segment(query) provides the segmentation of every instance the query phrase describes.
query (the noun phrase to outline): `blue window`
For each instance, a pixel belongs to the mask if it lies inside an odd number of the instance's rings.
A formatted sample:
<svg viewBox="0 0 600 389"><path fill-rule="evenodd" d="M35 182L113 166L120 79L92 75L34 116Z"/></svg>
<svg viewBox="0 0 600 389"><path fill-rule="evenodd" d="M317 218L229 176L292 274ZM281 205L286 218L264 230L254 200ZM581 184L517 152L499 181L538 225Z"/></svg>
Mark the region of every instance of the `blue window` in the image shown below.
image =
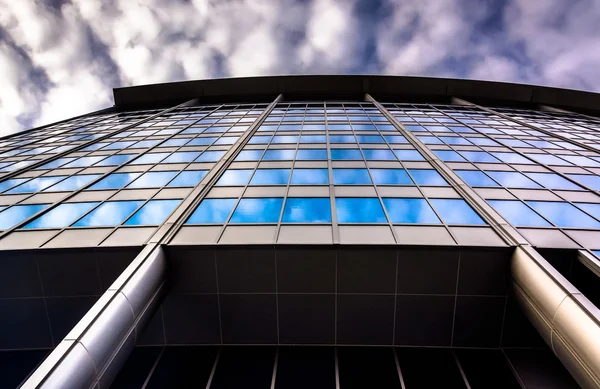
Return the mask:
<svg viewBox="0 0 600 389"><path fill-rule="evenodd" d="M303 131L325 131L325 126L323 125L304 125L303 127ZM324 120L324 118L322 117L317 118L320 120Z"/></svg>
<svg viewBox="0 0 600 389"><path fill-rule="evenodd" d="M299 149L296 158L296 160L327 160L327 150L325 149Z"/></svg>
<svg viewBox="0 0 600 389"><path fill-rule="evenodd" d="M398 158L402 161L421 161L425 160L424 158L418 151L414 150L408 150L410 149L406 150L394 150L394 152Z"/></svg>
<svg viewBox="0 0 600 389"><path fill-rule="evenodd" d="M99 149L107 145L109 143L95 143L82 149L81 151L94 151Z"/></svg>
<svg viewBox="0 0 600 389"><path fill-rule="evenodd" d="M1 182L0 183L0 192L1 192L16 186L19 185L28 180L28 178L13 178L15 179L11 179Z"/></svg>
<svg viewBox="0 0 600 389"><path fill-rule="evenodd" d="M502 161L508 164L533 164L535 163L518 154L509 152L492 152L491 154Z"/></svg>
<svg viewBox="0 0 600 389"><path fill-rule="evenodd" d="M130 146L134 144L136 142L132 141L118 141L120 142L115 142L107 146L102 150L113 150L122 149Z"/></svg>
<svg viewBox="0 0 600 389"><path fill-rule="evenodd" d="M443 142L436 137L432 136L418 136L417 138L421 141L426 144L442 144Z"/></svg>
<svg viewBox="0 0 600 389"><path fill-rule="evenodd" d="M123 224L128 225L158 225L164 222L164 221L173 211L179 204L182 200L151 200L143 206Z"/></svg>
<svg viewBox="0 0 600 389"><path fill-rule="evenodd" d="M522 174L518 172L494 171L490 171L486 173L503 186L510 188L541 188L541 186Z"/></svg>
<svg viewBox="0 0 600 389"><path fill-rule="evenodd" d="M215 142L215 145L232 145L240 138L236 136L224 136L220 138Z"/></svg>
<svg viewBox="0 0 600 389"><path fill-rule="evenodd" d="M172 171L154 171L145 173L133 182L126 187L131 188L158 188L163 186L167 184L178 172Z"/></svg>
<svg viewBox="0 0 600 389"><path fill-rule="evenodd" d="M77 158L67 157L65 158L60 158L53 161L47 163L38 168L39 169L51 169L58 168L67 163L69 163L75 160Z"/></svg>
<svg viewBox="0 0 600 389"><path fill-rule="evenodd" d="M48 204L33 204L31 205L21 205L13 206L0 212L0 229L4 230L10 228L19 223L27 219L48 206Z"/></svg>
<svg viewBox="0 0 600 389"><path fill-rule="evenodd" d="M77 227L98 226L115 226L120 224L140 206L145 202L137 200L135 201L110 201L102 204L73 225Z"/></svg>
<svg viewBox="0 0 600 389"><path fill-rule="evenodd" d="M256 161L260 160L261 157L264 152L264 150L243 150L236 156L235 160L238 161Z"/></svg>
<svg viewBox="0 0 600 389"><path fill-rule="evenodd" d="M329 138L330 143L356 143L355 137L352 135L330 135Z"/></svg>
<svg viewBox="0 0 600 389"><path fill-rule="evenodd" d="M234 169L225 171L221 177L215 185L218 186L245 186L253 172L253 169L248 169L232 170Z"/></svg>
<svg viewBox="0 0 600 389"><path fill-rule="evenodd" d="M542 140L528 140L527 142L537 148L541 148L556 149L561 148L551 142L550 142Z"/></svg>
<svg viewBox="0 0 600 389"><path fill-rule="evenodd" d="M376 131L376 127L374 125L370 124L362 124L352 123L352 127L357 131ZM356 117L353 117L352 120L356 120ZM366 118L363 120L368 120L367 117L363 117Z"/></svg>
<svg viewBox="0 0 600 389"><path fill-rule="evenodd" d="M592 203L576 203L575 205L579 208L583 210L592 216L598 219L600 219L600 204Z"/></svg>
<svg viewBox="0 0 600 389"><path fill-rule="evenodd" d="M184 171L178 174L167 186L170 187L192 187L197 185L203 177L207 174L207 170L187 170L189 171Z"/></svg>
<svg viewBox="0 0 600 389"><path fill-rule="evenodd" d="M292 175L291 184L298 185L325 185L329 183L328 174L328 169L294 169Z"/></svg>
<svg viewBox="0 0 600 389"><path fill-rule="evenodd" d="M441 176L437 171L429 169L409 169L408 171L413 179L418 185L425 186L446 186L449 184Z"/></svg>
<svg viewBox="0 0 600 389"><path fill-rule="evenodd" d="M86 185L97 178L101 176L100 174L92 174L88 175L74 175L44 190L46 192L69 191L76 190Z"/></svg>
<svg viewBox="0 0 600 389"><path fill-rule="evenodd" d="M380 144L385 143L383 138L381 136L377 135L357 135L358 142L361 143L367 143Z"/></svg>
<svg viewBox="0 0 600 389"><path fill-rule="evenodd" d="M70 225L97 205L100 203L96 202L84 202L82 203L64 203L51 210L45 214L35 219L23 227L27 229L32 228L62 228Z"/></svg>
<svg viewBox="0 0 600 389"><path fill-rule="evenodd" d="M561 159L562 158L578 166L595 167L596 167L600 166L600 163L589 158L588 157L571 155L561 155Z"/></svg>
<svg viewBox="0 0 600 389"><path fill-rule="evenodd" d="M540 154L526 153L527 156L531 158L540 163L551 165L567 166L572 165L564 160L549 154Z"/></svg>
<svg viewBox="0 0 600 389"><path fill-rule="evenodd" d="M131 146L131 148L148 148L154 146L157 142L158 144L159 140L142 140L144 141L140 141Z"/></svg>
<svg viewBox="0 0 600 389"><path fill-rule="evenodd" d="M225 223L237 200L235 199L204 199L200 205L199 205L186 222L188 224L224 223Z"/></svg>
<svg viewBox="0 0 600 389"><path fill-rule="evenodd" d="M295 156L296 152L296 150L284 149L268 149L263 157L264 162L265 161L284 160L293 160Z"/></svg>
<svg viewBox="0 0 600 389"><path fill-rule="evenodd" d="M250 185L286 185L289 179L290 169L257 169L250 182Z"/></svg>
<svg viewBox="0 0 600 389"><path fill-rule="evenodd" d="M165 163L187 163L191 162L196 158L198 157L199 153L200 152L174 152L167 158L162 162Z"/></svg>
<svg viewBox="0 0 600 389"><path fill-rule="evenodd" d="M469 137L468 140L476 145L481 146L498 146L500 145L496 142L488 138L479 138Z"/></svg>
<svg viewBox="0 0 600 389"><path fill-rule="evenodd" d="M150 154L145 154L130 163L132 165L153 164L158 163L171 154L167 153L148 153Z"/></svg>
<svg viewBox="0 0 600 389"><path fill-rule="evenodd" d="M600 223L570 204L565 202L554 202L532 201L527 201L527 203L535 209L539 213L557 226L562 227L591 228L600 228Z"/></svg>
<svg viewBox="0 0 600 389"><path fill-rule="evenodd" d="M458 152L447 150L433 150L434 153L443 161L459 161L463 162L466 160L461 156L457 153Z"/></svg>
<svg viewBox="0 0 600 389"><path fill-rule="evenodd" d="M553 173L524 173L529 177L547 188L552 189L577 190L582 190L584 189L558 175Z"/></svg>
<svg viewBox="0 0 600 389"><path fill-rule="evenodd" d="M445 143L449 145L471 145L471 143L467 140L461 137L457 136L443 136L439 138Z"/></svg>
<svg viewBox="0 0 600 389"><path fill-rule="evenodd" d="M345 185L350 184L367 185L371 185L372 182L367 169L333 169L333 174L334 184L338 184Z"/></svg>
<svg viewBox="0 0 600 389"><path fill-rule="evenodd" d="M356 149L332 149L331 152L331 159L334 160L363 160L362 154L361 154L360 150Z"/></svg>
<svg viewBox="0 0 600 389"><path fill-rule="evenodd" d="M24 183L18 186L13 188L7 192L7 194L28 193L40 191L47 188L52 185L60 181L66 177L64 176L53 176L51 177L41 177L35 178Z"/></svg>
<svg viewBox="0 0 600 389"><path fill-rule="evenodd" d="M583 185L584 185L594 190L600 190L600 176L593 175L577 174L570 174L568 175L571 179L572 178Z"/></svg>
<svg viewBox="0 0 600 389"><path fill-rule="evenodd" d="M317 143L326 143L326 139L325 135L302 135L300 138L300 143L312 143L310 144Z"/></svg>
<svg viewBox="0 0 600 389"><path fill-rule="evenodd" d="M327 128L331 131L350 131L352 130L350 126L349 125L333 124L329 124Z"/></svg>
<svg viewBox="0 0 600 389"><path fill-rule="evenodd" d="M471 162L490 162L494 163L500 162L500 161L492 156L488 153L487 152L471 151L461 151L460 154L464 157Z"/></svg>
<svg viewBox="0 0 600 389"><path fill-rule="evenodd" d="M499 186L499 185L483 173L479 171L467 170L457 170L455 171L468 185L472 186L495 187Z"/></svg>
<svg viewBox="0 0 600 389"><path fill-rule="evenodd" d="M387 149L364 149L363 152L367 160L391 160L395 161L397 160L394 154L391 150Z"/></svg>
<svg viewBox="0 0 600 389"><path fill-rule="evenodd" d="M268 135L269 136L265 136L253 135L255 136L251 137L248 143L249 144L268 144L272 136Z"/></svg>
<svg viewBox="0 0 600 389"><path fill-rule="evenodd" d="M100 161L106 157L103 156L92 156L88 157L81 157L63 166L64 168L83 167L87 167L92 165Z"/></svg>
<svg viewBox="0 0 600 389"><path fill-rule="evenodd" d="M524 142L520 140L514 139L498 139L504 144L513 147L528 147L530 148L531 146Z"/></svg>
<svg viewBox="0 0 600 389"><path fill-rule="evenodd" d="M289 198L286 200L282 222L285 223L330 223L331 219L330 198Z"/></svg>
<svg viewBox="0 0 600 389"><path fill-rule="evenodd" d="M210 145L216 141L218 139L215 137L198 137L200 138L195 138L190 141L187 145L188 146L201 146Z"/></svg>
<svg viewBox="0 0 600 389"><path fill-rule="evenodd" d="M199 134L203 132L203 131L207 129L204 127L191 127L180 133L183 134Z"/></svg>
<svg viewBox="0 0 600 389"><path fill-rule="evenodd" d="M488 200L491 206L499 213L510 223L515 226L549 226L551 225L536 213L520 201L512 200Z"/></svg>
<svg viewBox="0 0 600 389"><path fill-rule="evenodd" d="M474 133L475 131L467 127L461 126L450 126L449 128L453 131L459 133Z"/></svg>
<svg viewBox="0 0 600 389"><path fill-rule="evenodd" d="M168 140L167 141L163 143L158 147L175 147L182 146L187 143L190 139L191 138L176 138Z"/></svg>
<svg viewBox="0 0 600 389"><path fill-rule="evenodd" d="M231 127L219 126L214 126L209 128L203 133L222 133L227 132L230 128Z"/></svg>
<svg viewBox="0 0 600 389"><path fill-rule="evenodd" d="M242 198L240 201L233 214L230 221L232 223L277 223L280 215L283 202L283 198Z"/></svg>
<svg viewBox="0 0 600 389"><path fill-rule="evenodd" d="M486 224L464 200L458 199L431 199L430 201L437 212L446 224L475 224L477 225Z"/></svg>
<svg viewBox="0 0 600 389"><path fill-rule="evenodd" d="M107 158L95 164L95 166L114 166L122 164L126 162L135 156L134 154L122 154L118 155L114 155Z"/></svg>
<svg viewBox="0 0 600 389"><path fill-rule="evenodd" d="M439 219L434 212L425 199L411 198L384 198L383 202L392 223L408 223L412 224L419 223L440 223Z"/></svg>
<svg viewBox="0 0 600 389"><path fill-rule="evenodd" d="M375 183L379 185L414 185L412 180L404 169L371 169L371 174Z"/></svg>
<svg viewBox="0 0 600 389"><path fill-rule="evenodd" d="M277 127L276 125L261 125L259 129L258 130L259 132L266 131L276 131ZM270 119L274 119L272 118L267 118L267 122ZM279 119L278 117L277 119Z"/></svg>
<svg viewBox="0 0 600 389"><path fill-rule="evenodd" d="M221 158L225 153L225 151L206 151L200 155L194 162L216 162L221 159Z"/></svg>
<svg viewBox="0 0 600 389"><path fill-rule="evenodd" d="M396 144L405 143L409 143L404 136L394 135L385 135L384 137L387 142L389 143Z"/></svg>
<svg viewBox="0 0 600 389"><path fill-rule="evenodd" d="M386 223L387 221L380 202L378 198L335 198L337 218L339 223Z"/></svg>
<svg viewBox="0 0 600 389"><path fill-rule="evenodd" d="M274 136L271 142L273 144L294 144L298 142L298 136L282 135L276 135L278 136Z"/></svg>
<svg viewBox="0 0 600 389"><path fill-rule="evenodd" d="M90 190L109 189L118 189L123 187L141 175L141 173L113 173L93 185L89 188Z"/></svg>

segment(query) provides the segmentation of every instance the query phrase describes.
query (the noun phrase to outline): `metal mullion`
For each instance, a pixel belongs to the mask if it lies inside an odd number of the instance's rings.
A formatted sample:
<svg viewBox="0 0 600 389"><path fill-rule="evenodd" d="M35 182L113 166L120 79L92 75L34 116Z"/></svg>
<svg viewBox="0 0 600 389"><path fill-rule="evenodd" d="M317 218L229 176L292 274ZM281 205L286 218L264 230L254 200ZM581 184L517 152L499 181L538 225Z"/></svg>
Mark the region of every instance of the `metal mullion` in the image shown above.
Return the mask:
<svg viewBox="0 0 600 389"><path fill-rule="evenodd" d="M399 380L400 381L401 389L406 389L406 386L404 381L403 376L400 365L396 350L395 346L394 348L393 346L391 350L394 356L394 359Z"/></svg>
<svg viewBox="0 0 600 389"><path fill-rule="evenodd" d="M452 354L454 360L458 369L462 379L467 389L471 389L470 383L469 382L464 371L460 362L453 349L449 350Z"/></svg>
<svg viewBox="0 0 600 389"><path fill-rule="evenodd" d="M324 101L325 132L326 138L326 143L325 143L327 155L327 164L329 184L329 192L332 223L332 234L333 244L340 244L340 239L339 226L337 218L337 209L335 199L336 199L331 156L331 150L329 138L330 134L329 127L329 115L327 112L327 102ZM337 305L337 296L336 298L336 307Z"/></svg>
<svg viewBox="0 0 600 389"><path fill-rule="evenodd" d="M298 135L298 139L296 145L294 158L292 161L292 167L290 168L290 172L285 190L282 206L275 233L275 238L274 242L277 243L279 237L283 215L289 194L293 172L294 172L296 160L299 148L300 139L304 131L303 132L304 125L304 121Z"/></svg>
<svg viewBox="0 0 600 389"><path fill-rule="evenodd" d="M279 353L279 347L276 348L276 353L274 361L272 376L271 384L270 385L270 389L275 389L276 380L277 374L278 365Z"/></svg>

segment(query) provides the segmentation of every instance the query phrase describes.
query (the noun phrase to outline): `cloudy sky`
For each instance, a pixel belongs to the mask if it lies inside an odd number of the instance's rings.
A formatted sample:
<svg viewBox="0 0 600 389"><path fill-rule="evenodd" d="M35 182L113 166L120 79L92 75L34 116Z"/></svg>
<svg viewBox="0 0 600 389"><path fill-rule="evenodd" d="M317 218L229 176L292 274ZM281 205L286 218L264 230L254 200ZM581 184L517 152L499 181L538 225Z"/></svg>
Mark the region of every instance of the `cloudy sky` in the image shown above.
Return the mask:
<svg viewBox="0 0 600 389"><path fill-rule="evenodd" d="M246 0L0 0L0 135L55 121L112 105L112 87L205 78L289 74L388 74L481 79L527 83L600 91L600 0L399 0L395 1L357 0Z"/></svg>

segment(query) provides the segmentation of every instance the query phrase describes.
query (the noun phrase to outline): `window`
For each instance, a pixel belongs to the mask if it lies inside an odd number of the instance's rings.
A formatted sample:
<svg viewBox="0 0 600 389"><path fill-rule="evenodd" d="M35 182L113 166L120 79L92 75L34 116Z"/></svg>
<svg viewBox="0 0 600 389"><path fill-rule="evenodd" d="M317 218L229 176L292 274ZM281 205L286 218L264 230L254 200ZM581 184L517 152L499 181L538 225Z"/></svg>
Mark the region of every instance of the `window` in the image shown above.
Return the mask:
<svg viewBox="0 0 600 389"><path fill-rule="evenodd" d="M441 176L437 171L428 169L409 169L408 171L412 178L418 185L425 186L447 186L448 184Z"/></svg>
<svg viewBox="0 0 600 389"><path fill-rule="evenodd" d="M581 184L586 186L594 190L600 190L600 177L598 176L593 175L577 174L570 174L568 175L571 179L572 178Z"/></svg>
<svg viewBox="0 0 600 389"><path fill-rule="evenodd" d="M130 146L134 144L136 142L132 141L122 141L118 142L115 142L107 146L102 150L116 150L125 148Z"/></svg>
<svg viewBox="0 0 600 389"><path fill-rule="evenodd" d="M131 162L129 163L132 165L153 164L158 163L164 159L166 157L170 155L169 153L151 153L143 155L142 156Z"/></svg>
<svg viewBox="0 0 600 389"><path fill-rule="evenodd" d="M66 177L64 176L53 176L51 177L41 177L35 178L15 187L5 193L9 194L28 193L36 192L40 191L60 181Z"/></svg>
<svg viewBox="0 0 600 389"><path fill-rule="evenodd" d="M349 185L347 184L370 185L373 183L372 182L367 169L333 169L333 174L334 184Z"/></svg>
<svg viewBox="0 0 600 389"><path fill-rule="evenodd" d="M93 174L91 175L75 175L68 178L44 190L46 192L69 191L76 190L86 185L92 181L100 177L100 174Z"/></svg>
<svg viewBox="0 0 600 389"><path fill-rule="evenodd" d="M77 227L102 226L115 226L120 224L140 206L145 202L137 200L135 201L113 201L105 202L74 224Z"/></svg>
<svg viewBox="0 0 600 389"><path fill-rule="evenodd" d="M375 183L379 185L414 185L412 180L404 169L371 169L371 174Z"/></svg>
<svg viewBox="0 0 600 389"><path fill-rule="evenodd" d="M191 138L176 138L168 140L167 141L163 143L158 147L175 147L182 146L187 143L190 139Z"/></svg>
<svg viewBox="0 0 600 389"><path fill-rule="evenodd" d="M426 144L442 144L442 141L437 138L438 137L430 136L417 136L417 138L421 141Z"/></svg>
<svg viewBox="0 0 600 389"><path fill-rule="evenodd" d="M463 162L466 160L456 152L455 151L443 150L433 150L434 153L443 161L447 162L454 161L458 161Z"/></svg>
<svg viewBox="0 0 600 389"><path fill-rule="evenodd" d="M395 161L397 160L394 154L391 150L387 149L364 149L363 152L367 160L391 160Z"/></svg>
<svg viewBox="0 0 600 389"><path fill-rule="evenodd" d="M328 169L294 169L292 175L291 184L296 185L325 185L329 184Z"/></svg>
<svg viewBox="0 0 600 389"><path fill-rule="evenodd" d="M414 150L410 150L406 149L408 150L394 150L394 152L398 158L402 161L421 161L425 160L424 158L418 151Z"/></svg>
<svg viewBox="0 0 600 389"><path fill-rule="evenodd" d="M51 169L58 168L67 163L74 161L77 158L67 157L65 158L60 158L53 161L47 163L38 168L39 169Z"/></svg>
<svg viewBox="0 0 600 389"><path fill-rule="evenodd" d="M167 186L170 187L193 187L197 185L200 181L207 174L207 170L187 170L189 171L184 171L178 174Z"/></svg>
<svg viewBox="0 0 600 389"><path fill-rule="evenodd" d="M285 223L331 223L330 198L288 198L286 201L282 222Z"/></svg>
<svg viewBox="0 0 600 389"><path fill-rule="evenodd" d="M296 160L327 160L327 150L325 149L299 149L296 158Z"/></svg>
<svg viewBox="0 0 600 389"><path fill-rule="evenodd" d="M381 136L377 135L357 135L357 138L359 143L363 143L380 144L385 143L384 139Z"/></svg>
<svg viewBox="0 0 600 389"><path fill-rule="evenodd" d="M224 136L220 138L215 142L215 145L232 145L240 138L236 136Z"/></svg>
<svg viewBox="0 0 600 389"><path fill-rule="evenodd" d="M261 159L263 152L264 154L264 150L243 150L236 156L235 161L257 161Z"/></svg>
<svg viewBox="0 0 600 389"><path fill-rule="evenodd" d="M273 144L294 144L298 142L298 136L284 135L278 135L274 136L271 142Z"/></svg>
<svg viewBox="0 0 600 389"><path fill-rule="evenodd" d="M363 160L362 154L361 154L360 150L356 149L332 149L331 152L331 159L334 160Z"/></svg>
<svg viewBox="0 0 600 389"><path fill-rule="evenodd" d="M589 158L582 156L565 155L561 155L561 159L562 158L578 166L595 167L596 167L600 166L600 163Z"/></svg>
<svg viewBox="0 0 600 389"><path fill-rule="evenodd" d="M0 183L0 192L21 184L29 179L30 178L13 178L15 179L11 179L1 182Z"/></svg>
<svg viewBox="0 0 600 389"><path fill-rule="evenodd" d="M469 137L468 140L476 145L481 146L498 146L500 145L496 142L488 138L477 138Z"/></svg>
<svg viewBox="0 0 600 389"><path fill-rule="evenodd" d="M167 158L162 162L165 163L187 163L191 162L196 158L199 156L199 152L174 152Z"/></svg>
<svg viewBox="0 0 600 389"><path fill-rule="evenodd" d="M481 162L487 162L496 163L500 162L499 160L490 155L490 154L486 152L470 151L461 151L460 154L468 160L468 161L476 163Z"/></svg>
<svg viewBox="0 0 600 389"><path fill-rule="evenodd" d="M225 171L221 177L215 185L216 186L245 186L253 172L253 169L241 169L239 170L229 170Z"/></svg>
<svg viewBox="0 0 600 389"><path fill-rule="evenodd" d="M486 173L503 186L509 188L541 188L541 186L522 174L518 172L496 171L490 171Z"/></svg>
<svg viewBox="0 0 600 389"><path fill-rule="evenodd" d="M48 206L48 204L33 204L31 205L21 205L13 206L0 212L0 229L4 230L10 228L19 223L27 219Z"/></svg>
<svg viewBox="0 0 600 389"><path fill-rule="evenodd" d="M142 140L144 141L140 141L131 146L131 148L148 148L154 146L157 142L158 144L159 140Z"/></svg>
<svg viewBox="0 0 600 389"><path fill-rule="evenodd" d="M600 204L592 203L576 203L575 205L579 208L583 210L592 216L596 218L600 218Z"/></svg>
<svg viewBox="0 0 600 389"><path fill-rule="evenodd" d="M560 165L564 166L571 165L571 164L559 158L552 155L546 154L541 154L525 153L527 156L540 163L550 165Z"/></svg>
<svg viewBox="0 0 600 389"><path fill-rule="evenodd" d="M225 153L225 151L206 151L200 155L194 162L216 162L221 159L221 158Z"/></svg>
<svg viewBox="0 0 600 389"><path fill-rule="evenodd" d="M121 154L119 155L114 155L107 158L95 164L95 166L114 166L122 164L134 157L134 154Z"/></svg>
<svg viewBox="0 0 600 389"><path fill-rule="evenodd" d="M185 223L190 224L224 223L225 223L237 200L235 199L204 199Z"/></svg>
<svg viewBox="0 0 600 389"><path fill-rule="evenodd" d="M257 169L252 178L249 185L285 185L287 184L290 172L290 169Z"/></svg>
<svg viewBox="0 0 600 389"><path fill-rule="evenodd" d="M172 171L157 171L155 172L149 172L145 173L133 182L126 187L130 188L158 188L163 186L167 184L178 172Z"/></svg>
<svg viewBox="0 0 600 389"><path fill-rule="evenodd" d="M535 163L531 161L520 155L516 153L506 152L492 152L491 154L502 161L508 164L533 164Z"/></svg>
<svg viewBox="0 0 600 389"><path fill-rule="evenodd" d="M96 183L89 188L90 190L109 189L118 189L123 187L141 175L141 173L113 173L108 176L104 178L100 181Z"/></svg>
<svg viewBox="0 0 600 389"><path fill-rule="evenodd" d="M479 171L469 170L457 170L455 171L468 185L472 186L495 187L500 186L483 173Z"/></svg>
<svg viewBox="0 0 600 389"><path fill-rule="evenodd" d="M582 190L584 189L575 184L571 182L556 174L550 173L524 173L529 177L547 188L552 189L577 190Z"/></svg>
<svg viewBox="0 0 600 389"><path fill-rule="evenodd" d="M278 222L283 202L283 198L243 198L240 201L231 218L230 223L276 223Z"/></svg>
<svg viewBox="0 0 600 389"><path fill-rule="evenodd" d="M600 223L570 204L565 202L526 201L527 203L543 216L559 227L593 228L600 228Z"/></svg>
<svg viewBox="0 0 600 389"><path fill-rule="evenodd" d="M398 143L396 144L405 143L409 143L404 136L394 135L385 135L384 137L387 142L390 143Z"/></svg>
<svg viewBox="0 0 600 389"><path fill-rule="evenodd" d="M486 224L464 200L458 199L431 199L430 201L437 212L446 224Z"/></svg>
<svg viewBox="0 0 600 389"><path fill-rule="evenodd" d="M81 203L63 203L24 226L25 229L36 228L62 228L70 225L97 205L100 204L97 202L85 202Z"/></svg>
<svg viewBox="0 0 600 389"><path fill-rule="evenodd" d="M461 137L457 136L443 136L439 138L445 143L449 145L471 145L471 143L467 140Z"/></svg>
<svg viewBox="0 0 600 389"><path fill-rule="evenodd" d="M67 168L80 167L87 167L92 165L100 161L106 157L104 156L91 156L89 157L81 157L61 167Z"/></svg>
<svg viewBox="0 0 600 389"><path fill-rule="evenodd" d="M386 223L387 221L380 202L377 198L335 198L338 223Z"/></svg>
<svg viewBox="0 0 600 389"><path fill-rule="evenodd" d="M268 149L263 157L264 162L265 161L282 160L293 160L296 153L296 150L286 149Z"/></svg>
<svg viewBox="0 0 600 389"><path fill-rule="evenodd" d="M520 201L506 200L488 200L488 203L510 223L515 226L549 226L551 225L536 213Z"/></svg>
<svg viewBox="0 0 600 389"><path fill-rule="evenodd" d="M411 198L384 198L383 202L392 223L407 223L411 224L420 223L440 223L439 219L434 212L425 199Z"/></svg>
<svg viewBox="0 0 600 389"><path fill-rule="evenodd" d="M143 206L132 216L125 222L125 225L160 225L168 217L179 204L182 200L150 200Z"/></svg>
<svg viewBox="0 0 600 389"><path fill-rule="evenodd" d="M268 144L272 136L253 135L255 136L251 137L248 143L249 144Z"/></svg>

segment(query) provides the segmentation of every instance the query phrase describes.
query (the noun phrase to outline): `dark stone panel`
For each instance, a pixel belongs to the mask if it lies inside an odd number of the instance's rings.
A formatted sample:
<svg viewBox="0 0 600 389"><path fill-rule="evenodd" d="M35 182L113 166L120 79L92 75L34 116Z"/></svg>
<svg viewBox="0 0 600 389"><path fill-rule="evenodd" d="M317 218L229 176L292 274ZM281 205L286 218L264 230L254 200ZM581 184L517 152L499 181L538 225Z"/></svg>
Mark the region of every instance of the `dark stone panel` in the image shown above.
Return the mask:
<svg viewBox="0 0 600 389"><path fill-rule="evenodd" d="M152 317L148 322L140 335L137 340L137 345L165 345L165 336L163 323L162 310L162 304L157 310Z"/></svg>
<svg viewBox="0 0 600 389"><path fill-rule="evenodd" d="M275 360L276 351L275 347L223 347L221 353L210 389L249 388L270 388Z"/></svg>
<svg viewBox="0 0 600 389"><path fill-rule="evenodd" d="M279 293L335 293L335 271L336 251L332 249L321 249L317 250L303 249L280 249L276 251L277 269L277 285Z"/></svg>
<svg viewBox="0 0 600 389"><path fill-rule="evenodd" d="M50 350L20 350L16 351L0 351L0 388L17 388L42 361L49 354Z"/></svg>
<svg viewBox="0 0 600 389"><path fill-rule="evenodd" d="M460 255L460 262L458 294L467 295L505 295L507 280L509 276L510 252L506 251L494 252L496 251L463 251Z"/></svg>
<svg viewBox="0 0 600 389"><path fill-rule="evenodd" d="M392 345L394 308L394 296L382 295L338 295L337 308L337 343L342 344L355 344L388 345Z"/></svg>
<svg viewBox="0 0 600 389"><path fill-rule="evenodd" d="M453 346L464 347L499 347L506 300L506 297L486 297L458 296L457 301L455 318Z"/></svg>
<svg viewBox="0 0 600 389"><path fill-rule="evenodd" d="M0 254L0 298L27 297L42 297L42 290L39 273L35 257L33 255L21 254L14 254L13 252Z"/></svg>
<svg viewBox="0 0 600 389"><path fill-rule="evenodd" d="M44 302L42 298L32 298L28 299L16 299L0 300L0 342L0 349L37 348L44 348L53 346Z"/></svg>
<svg viewBox="0 0 600 389"><path fill-rule="evenodd" d="M277 341L277 327L276 296L273 294L262 294L252 295L232 294L232 295L219 295L220 301L223 343L226 344L275 344Z"/></svg>
<svg viewBox="0 0 600 389"><path fill-rule="evenodd" d="M406 388L417 389L441 388L448 389L467 389L450 349L420 348L396 348L396 352L401 372Z"/></svg>
<svg viewBox="0 0 600 389"><path fill-rule="evenodd" d="M414 296L398 295L396 303L395 340L396 345L444 346L450 346L454 314L455 296Z"/></svg>
<svg viewBox="0 0 600 389"><path fill-rule="evenodd" d="M509 295L507 302L506 311L504 321L502 340L502 347L526 347L547 348L546 344L537 331L525 316L514 297Z"/></svg>
<svg viewBox="0 0 600 389"><path fill-rule="evenodd" d="M280 294L278 297L279 329L280 333L279 342L285 344L303 344L310 343L325 344L334 343L335 339L335 295L331 294L327 295L309 294L311 295L292 295Z"/></svg>
<svg viewBox="0 0 600 389"><path fill-rule="evenodd" d="M172 389L205 388L214 364L218 349L216 347L204 346L171 346L166 348L159 361L145 389Z"/></svg>
<svg viewBox="0 0 600 389"><path fill-rule="evenodd" d="M109 389L125 389L142 388L149 375L151 370L162 351L162 347L136 347L131 353L127 360L115 378Z"/></svg>
<svg viewBox="0 0 600 389"><path fill-rule="evenodd" d="M505 353L516 372L526 388L563 389L574 389L579 388L579 386L565 368L562 364L550 350L516 349L506 349Z"/></svg>
<svg viewBox="0 0 600 389"><path fill-rule="evenodd" d="M275 251L272 249L225 249L217 251L217 265L219 293L275 293Z"/></svg>
<svg viewBox="0 0 600 389"><path fill-rule="evenodd" d="M501 350L467 349L456 349L455 352L468 381L471 389L521 389L521 387Z"/></svg>
<svg viewBox="0 0 600 389"><path fill-rule="evenodd" d="M96 256L82 251L70 252L61 254L55 253L45 255L38 260L42 282L46 296L66 296L99 295L102 291L99 276L99 272L96 263Z"/></svg>
<svg viewBox="0 0 600 389"><path fill-rule="evenodd" d="M398 273L397 294L449 294L454 295L456 292L456 288L458 265L458 259L459 253L454 250L400 250L398 257Z"/></svg>
<svg viewBox="0 0 600 389"><path fill-rule="evenodd" d="M163 304L165 333L167 343L172 344L215 344L220 343L219 315L217 295L168 295Z"/></svg>
<svg viewBox="0 0 600 389"><path fill-rule="evenodd" d="M122 252L107 252L103 255L96 258L102 291L106 291L117 278L127 267L133 260L139 252L139 250L133 251L125 250Z"/></svg>
<svg viewBox="0 0 600 389"><path fill-rule="evenodd" d="M395 288L396 260L397 250L372 249L368 250L364 249L340 249L338 253L337 269L338 275L338 293L395 293Z"/></svg>
<svg viewBox="0 0 600 389"><path fill-rule="evenodd" d="M280 347L278 353L277 373L275 383L275 389L336 389L335 366L335 349L332 347Z"/></svg>
<svg viewBox="0 0 600 389"><path fill-rule="evenodd" d="M169 276L172 286L172 292L184 294L189 293L217 293L215 254L214 250L194 249L175 249L171 248L167 250L167 256L169 264Z"/></svg>
<svg viewBox="0 0 600 389"><path fill-rule="evenodd" d="M388 389L401 389L400 382L394 358L393 349L389 348L345 347L340 347L338 350L338 361L340 388L349 389L377 388Z"/></svg>
<svg viewBox="0 0 600 389"><path fill-rule="evenodd" d="M98 297L92 296L83 296L81 297L67 297L47 298L46 300L52 333L56 343L58 344L87 312L98 299Z"/></svg>

